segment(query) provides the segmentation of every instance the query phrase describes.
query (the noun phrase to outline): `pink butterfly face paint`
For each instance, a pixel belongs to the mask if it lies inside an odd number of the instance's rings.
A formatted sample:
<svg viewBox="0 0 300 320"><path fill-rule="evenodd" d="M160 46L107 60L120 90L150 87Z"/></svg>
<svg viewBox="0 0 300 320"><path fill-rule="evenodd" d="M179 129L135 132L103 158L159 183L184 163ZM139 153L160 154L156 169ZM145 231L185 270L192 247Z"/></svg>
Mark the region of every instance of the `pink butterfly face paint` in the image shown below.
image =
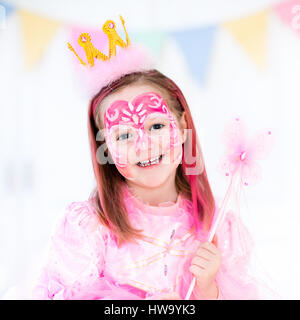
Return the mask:
<svg viewBox="0 0 300 320"><path fill-rule="evenodd" d="M175 119L169 110L165 101L160 95L154 92L148 92L136 96L133 101L119 100L113 102L107 109L104 115L104 121L106 133L106 143L114 161L117 166L124 169L130 164L136 165L139 162L145 162L156 158L171 151L177 146L181 145L179 134L179 130ZM176 161L181 155L182 154L176 156Z"/></svg>

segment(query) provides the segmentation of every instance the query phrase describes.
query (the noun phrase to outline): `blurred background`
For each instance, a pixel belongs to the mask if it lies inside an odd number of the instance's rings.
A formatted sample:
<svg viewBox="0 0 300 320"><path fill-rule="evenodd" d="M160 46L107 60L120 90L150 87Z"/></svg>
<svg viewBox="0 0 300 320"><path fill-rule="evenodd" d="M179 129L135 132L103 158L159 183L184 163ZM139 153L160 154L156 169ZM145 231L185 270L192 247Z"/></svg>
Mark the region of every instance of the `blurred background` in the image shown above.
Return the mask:
<svg viewBox="0 0 300 320"><path fill-rule="evenodd" d="M299 208L299 154L300 46L300 1L250 0L193 0L180 1L152 0L103 1L97 0L7 0L0 3L0 189L0 299L30 298L31 286L40 269L53 226L70 202L86 200L95 185L91 162L87 131L87 111L89 99L78 87L72 53L67 47L67 42L77 38L81 32L92 30L101 36L103 23L108 19L116 21L118 34L125 40L125 35L118 14L122 14L132 43L144 43L155 56L157 68L176 82L182 90L190 107L203 151L209 180L216 199L223 199L229 182L216 168L224 150L222 132L227 122L233 117L239 116L248 125L249 138L260 129L271 130L275 138L275 144L268 158L259 162L263 175L257 185L244 187L244 203L243 218L256 243L257 259L268 275L273 288L285 299L299 299L300 269L298 230L300 225ZM77 53L85 59L83 50ZM105 52L108 48L97 48Z"/></svg>

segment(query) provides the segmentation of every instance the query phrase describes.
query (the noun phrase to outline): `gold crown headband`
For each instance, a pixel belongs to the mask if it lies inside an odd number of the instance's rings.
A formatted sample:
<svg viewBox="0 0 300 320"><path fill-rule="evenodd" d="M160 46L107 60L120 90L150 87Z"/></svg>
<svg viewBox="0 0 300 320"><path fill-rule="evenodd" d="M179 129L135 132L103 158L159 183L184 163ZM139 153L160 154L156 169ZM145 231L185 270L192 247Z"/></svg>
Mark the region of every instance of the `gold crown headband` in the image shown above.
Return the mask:
<svg viewBox="0 0 300 320"><path fill-rule="evenodd" d="M103 61L107 60L116 55L116 47L117 45L123 48L129 47L130 43L129 37L125 25L125 21L120 14L120 19L123 25L125 31L126 37L126 44L122 39L117 33L115 29L115 24L113 20L108 20L104 23L102 28L103 32L107 35L109 42L109 56L106 55L99 50L94 47L91 41L91 36L87 33L81 33L78 39L79 46L82 46L85 52L87 60L86 64L79 56L69 42L67 43L69 48L76 56L82 65L87 66L88 63L90 67L94 67L94 59L104 60Z"/></svg>
<svg viewBox="0 0 300 320"><path fill-rule="evenodd" d="M109 51L108 56L93 46L90 34L86 33L81 33L77 41L80 46L84 49L86 56L86 62L81 59L69 42L68 47L75 55L80 62L80 66L87 66L80 68L75 67L78 75L79 84L85 94L89 97L93 96L99 92L101 88L106 86L120 78L130 73L147 71L153 69L155 65L154 58L148 48L141 44L131 44L129 39L124 20L120 14L120 18L124 28L126 36L126 43L117 33L114 21L108 19L103 25L103 30L109 41ZM122 47L117 51L117 46ZM98 61L94 62L96 58Z"/></svg>

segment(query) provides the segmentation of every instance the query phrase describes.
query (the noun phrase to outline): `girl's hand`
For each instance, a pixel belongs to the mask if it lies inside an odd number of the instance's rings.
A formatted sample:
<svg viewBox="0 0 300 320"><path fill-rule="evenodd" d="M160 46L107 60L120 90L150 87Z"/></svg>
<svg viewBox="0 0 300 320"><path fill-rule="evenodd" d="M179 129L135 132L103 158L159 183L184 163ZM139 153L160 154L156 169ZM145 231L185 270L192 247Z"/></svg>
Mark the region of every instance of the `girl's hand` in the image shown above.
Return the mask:
<svg viewBox="0 0 300 320"><path fill-rule="evenodd" d="M195 255L191 262L190 271L196 278L196 284L194 290L195 296L201 299L201 298L208 299L213 298L217 298L218 293L218 289L214 281L217 273L221 265L221 256L220 252L214 243L216 243L216 239L214 237L213 243L207 242L201 243L197 250Z"/></svg>

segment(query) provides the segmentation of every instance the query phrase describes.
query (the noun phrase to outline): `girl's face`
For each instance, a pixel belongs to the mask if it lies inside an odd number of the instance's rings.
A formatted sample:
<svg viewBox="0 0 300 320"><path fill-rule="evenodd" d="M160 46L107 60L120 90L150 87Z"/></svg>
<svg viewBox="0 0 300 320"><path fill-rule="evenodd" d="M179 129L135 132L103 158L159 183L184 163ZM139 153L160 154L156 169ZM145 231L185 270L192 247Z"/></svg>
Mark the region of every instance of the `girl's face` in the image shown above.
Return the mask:
<svg viewBox="0 0 300 320"><path fill-rule="evenodd" d="M150 85L135 84L121 89L118 91L107 96L101 103L100 114L105 140L110 156L113 160L119 172L127 179L140 186L147 187L153 187L161 185L171 176L175 177L176 169L182 159L182 144L185 140L184 129L186 125L184 118L184 113L179 123L175 115L170 109L164 96L159 90Z"/></svg>

